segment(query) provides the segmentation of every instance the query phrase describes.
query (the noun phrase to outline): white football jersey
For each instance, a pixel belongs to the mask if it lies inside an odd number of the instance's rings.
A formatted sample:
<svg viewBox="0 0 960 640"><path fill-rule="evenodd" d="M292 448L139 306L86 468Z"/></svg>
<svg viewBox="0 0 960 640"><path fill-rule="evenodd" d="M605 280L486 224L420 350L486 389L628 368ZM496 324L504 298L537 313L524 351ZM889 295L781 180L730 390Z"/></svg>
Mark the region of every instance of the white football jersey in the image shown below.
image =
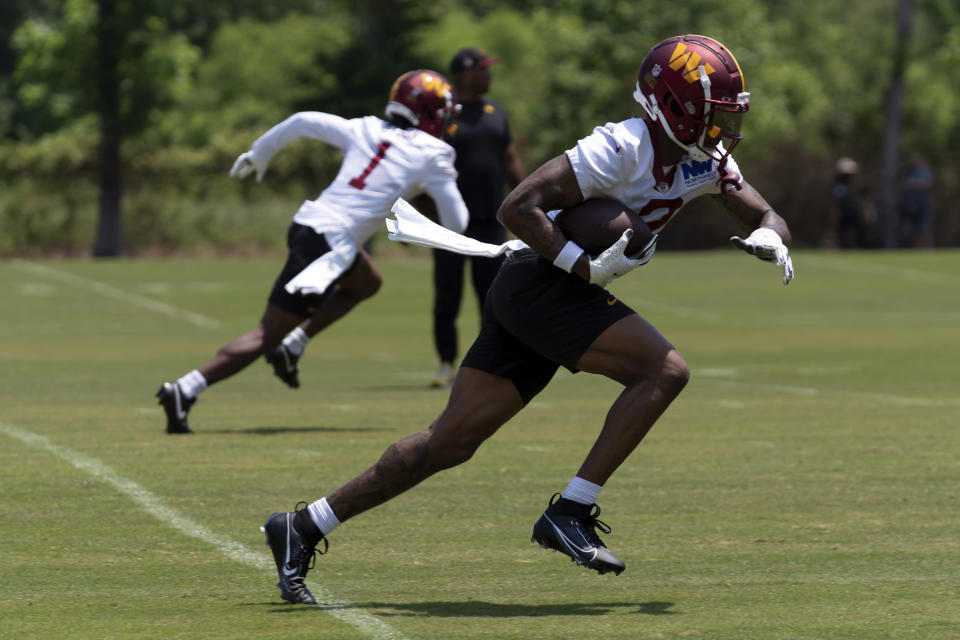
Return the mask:
<svg viewBox="0 0 960 640"><path fill-rule="evenodd" d="M712 159L700 162L686 156L672 169L672 173L666 173L657 156L646 121L641 118L633 118L617 123L611 123L595 128L592 134L580 140L575 147L566 151L584 198L609 198L618 200L639 214L654 233L658 233L683 205L695 198L707 194L719 194L721 190L718 162ZM728 156L722 174L740 181L739 169L732 156Z"/></svg>
<svg viewBox="0 0 960 640"><path fill-rule="evenodd" d="M337 176L317 199L304 202L294 216L294 222L311 227L319 233L339 231L348 234L359 246L384 228L384 221L398 196L408 200L422 193L428 193L436 204L441 224L459 233L466 228L468 212L456 185L457 173L454 168L455 151L445 142L417 128L401 129L375 116L350 119L319 112L299 112L273 127L254 142L251 148L257 158L267 161L288 144L301 137L316 138L338 148L343 152L343 160Z"/></svg>

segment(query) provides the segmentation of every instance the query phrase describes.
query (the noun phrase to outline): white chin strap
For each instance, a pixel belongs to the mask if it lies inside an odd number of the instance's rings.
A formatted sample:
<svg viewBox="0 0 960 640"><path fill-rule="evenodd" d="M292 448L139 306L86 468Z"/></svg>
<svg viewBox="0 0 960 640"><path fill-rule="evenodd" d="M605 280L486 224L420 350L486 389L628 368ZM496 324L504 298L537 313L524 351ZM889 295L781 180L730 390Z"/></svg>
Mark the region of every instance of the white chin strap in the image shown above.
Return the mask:
<svg viewBox="0 0 960 640"><path fill-rule="evenodd" d="M703 162L709 159L720 161L722 156L709 154L698 146L686 144L678 140L662 112L654 94L647 96L643 94L638 80L635 86L635 90L633 94L635 101L639 103L652 120L658 122L671 141L686 151L691 158L699 162ZM706 75L701 67L701 78L706 78ZM709 82L707 78L707 95L709 98ZM705 129L701 134L701 142L706 133Z"/></svg>

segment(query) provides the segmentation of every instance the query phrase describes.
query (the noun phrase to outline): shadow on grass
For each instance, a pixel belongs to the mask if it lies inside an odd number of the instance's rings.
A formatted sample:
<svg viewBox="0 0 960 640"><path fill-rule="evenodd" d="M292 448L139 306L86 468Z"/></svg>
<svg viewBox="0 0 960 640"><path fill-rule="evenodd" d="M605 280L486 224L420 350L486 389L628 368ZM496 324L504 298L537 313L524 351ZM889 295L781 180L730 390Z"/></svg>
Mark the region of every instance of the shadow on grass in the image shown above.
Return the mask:
<svg viewBox="0 0 960 640"><path fill-rule="evenodd" d="M406 603L360 603L355 606L377 610L374 615L378 617L404 616L429 617L487 617L496 618L560 616L607 615L615 609L634 608L633 613L652 615L673 615L679 612L667 611L675 603L669 602L606 602L555 604L507 604L470 600L465 602L454 602L450 601Z"/></svg>
<svg viewBox="0 0 960 640"><path fill-rule="evenodd" d="M616 609L634 609L630 613L646 615L676 615L682 612L669 610L674 606L674 602L653 601L637 603L633 602L611 602L552 604L505 604L471 600L464 602L443 601L431 602L401 603L373 602L357 603L349 606L327 605L320 604L318 607L294 606L277 603L276 612L286 612L356 608L373 610L372 614L379 618L400 617L458 617L501 618L563 616L608 615Z"/></svg>
<svg viewBox="0 0 960 640"><path fill-rule="evenodd" d="M403 383L391 384L367 385L344 388L351 391L370 392L397 392L407 394L414 392L422 392L426 395L433 394L446 397L450 392L450 388L437 388L429 387L426 382L418 382L414 383Z"/></svg>
<svg viewBox="0 0 960 640"><path fill-rule="evenodd" d="M202 429L202 433L217 434L274 435L292 433L350 433L373 432L392 431L388 428L366 427L349 427L305 426L304 427L290 426L264 426L262 427L231 429Z"/></svg>

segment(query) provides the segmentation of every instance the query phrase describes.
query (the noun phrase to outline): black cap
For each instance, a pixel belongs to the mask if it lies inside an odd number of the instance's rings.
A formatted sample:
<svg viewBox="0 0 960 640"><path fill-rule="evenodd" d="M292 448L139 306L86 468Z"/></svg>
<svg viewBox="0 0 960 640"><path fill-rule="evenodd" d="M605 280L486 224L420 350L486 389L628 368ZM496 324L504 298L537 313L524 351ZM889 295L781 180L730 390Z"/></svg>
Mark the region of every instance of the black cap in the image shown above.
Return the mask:
<svg viewBox="0 0 960 640"><path fill-rule="evenodd" d="M470 69L486 67L499 61L500 57L493 57L487 54L483 49L471 47L458 51L452 59L450 65L450 70L451 74L456 74Z"/></svg>

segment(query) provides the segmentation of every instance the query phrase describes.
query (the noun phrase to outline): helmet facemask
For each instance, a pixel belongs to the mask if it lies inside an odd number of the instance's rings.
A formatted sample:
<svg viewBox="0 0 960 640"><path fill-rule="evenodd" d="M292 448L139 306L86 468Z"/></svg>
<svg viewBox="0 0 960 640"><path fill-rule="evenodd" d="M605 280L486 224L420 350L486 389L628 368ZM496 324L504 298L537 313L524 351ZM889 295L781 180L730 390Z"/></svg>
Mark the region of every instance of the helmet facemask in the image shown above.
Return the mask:
<svg viewBox="0 0 960 640"><path fill-rule="evenodd" d="M671 141L678 145L697 161L716 160L721 163L742 138L740 133L743 116L749 109L749 93L742 91L743 83L738 64L721 44L702 36L685 36L666 40L654 47L643 62L633 96L642 106L650 118L659 125ZM736 92L735 96L714 97L716 93L711 76L717 78L724 93ZM717 52L725 52L726 56L722 56Z"/></svg>

